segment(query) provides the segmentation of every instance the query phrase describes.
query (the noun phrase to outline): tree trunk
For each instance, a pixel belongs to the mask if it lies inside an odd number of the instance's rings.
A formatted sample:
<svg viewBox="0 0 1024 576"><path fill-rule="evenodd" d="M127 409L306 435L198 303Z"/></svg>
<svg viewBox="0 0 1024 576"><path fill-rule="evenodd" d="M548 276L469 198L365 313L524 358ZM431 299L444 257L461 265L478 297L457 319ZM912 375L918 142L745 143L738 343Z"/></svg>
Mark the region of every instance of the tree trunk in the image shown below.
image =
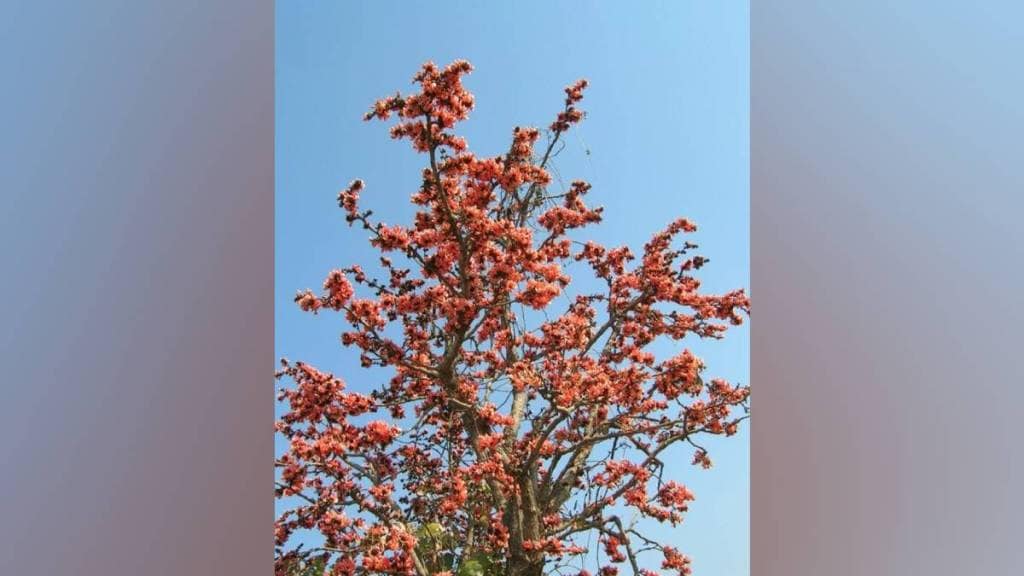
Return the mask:
<svg viewBox="0 0 1024 576"><path fill-rule="evenodd" d="M543 560L531 560L525 557L514 557L509 559L506 576L543 576L543 570L544 564Z"/></svg>

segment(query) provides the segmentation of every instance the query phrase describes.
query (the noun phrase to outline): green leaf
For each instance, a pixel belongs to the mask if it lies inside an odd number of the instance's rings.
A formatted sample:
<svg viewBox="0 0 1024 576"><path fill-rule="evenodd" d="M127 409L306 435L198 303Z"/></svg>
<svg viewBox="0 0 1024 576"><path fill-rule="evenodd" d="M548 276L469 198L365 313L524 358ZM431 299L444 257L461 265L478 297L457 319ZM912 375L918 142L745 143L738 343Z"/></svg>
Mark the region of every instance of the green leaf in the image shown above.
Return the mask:
<svg viewBox="0 0 1024 576"><path fill-rule="evenodd" d="M440 540L444 533L444 527L438 523L430 523L420 526L416 531L416 536L422 543L424 540L431 539Z"/></svg>
<svg viewBox="0 0 1024 576"><path fill-rule="evenodd" d="M478 560L472 559L468 559L462 563L457 576L482 576L485 574L485 570L482 564Z"/></svg>
<svg viewBox="0 0 1024 576"><path fill-rule="evenodd" d="M483 553L478 552L463 562L458 572L458 576L484 576L493 573L494 564L491 557Z"/></svg>
<svg viewBox="0 0 1024 576"><path fill-rule="evenodd" d="M451 541L451 537L446 532L443 526L437 523L430 523L419 527L415 530L414 534L417 540L417 546L422 549L427 551L431 551L450 547Z"/></svg>

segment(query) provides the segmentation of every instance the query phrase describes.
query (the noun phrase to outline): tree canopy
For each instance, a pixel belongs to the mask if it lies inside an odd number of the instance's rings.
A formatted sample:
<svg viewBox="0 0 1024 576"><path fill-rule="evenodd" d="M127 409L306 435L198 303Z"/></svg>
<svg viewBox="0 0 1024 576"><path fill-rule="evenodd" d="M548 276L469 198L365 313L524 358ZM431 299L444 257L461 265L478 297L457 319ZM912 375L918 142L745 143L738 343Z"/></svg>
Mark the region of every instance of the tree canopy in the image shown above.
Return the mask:
<svg viewBox="0 0 1024 576"><path fill-rule="evenodd" d="M288 406L275 428L291 442L277 462L276 495L299 502L276 520L276 573L458 575L571 573L587 575L577 557L587 552L583 536L597 535L604 557L594 569L604 576L614 576L622 568L646 576L663 571L690 574L690 559L667 542L659 542L625 514L677 525L695 495L667 472L661 457L671 445L691 444L695 466L711 467L701 436L734 434L748 415L749 387L703 376L704 363L680 342L688 336L717 340L749 314L750 302L743 289L717 295L703 293L695 274L707 261L686 238L697 226L683 217L654 234L638 253L576 237L602 220L602 210L584 203L591 185L578 180L563 188L553 184L549 165L563 136L585 117L579 107L588 84L583 79L566 88L563 107L546 130L516 127L504 155L477 157L454 129L473 109L474 97L462 84L472 65L460 60L442 68L427 62L414 77L418 92L382 98L365 115L366 120L395 121L389 131L425 157L421 185L411 198L416 214L407 225L383 225L361 204L365 183L355 179L337 198L348 223L364 231L380 254L380 275L354 265L329 272L321 290L299 292L295 302L307 312L338 311L349 324L341 342L359 351L362 366L388 368L390 378L366 393L349 390L342 378L301 362L283 361L277 378L287 381L278 398ZM568 267L581 263L597 280L600 291L573 293ZM309 548L291 544L298 529L316 530L324 544ZM679 342L676 355L659 359L650 349L658 338Z"/></svg>

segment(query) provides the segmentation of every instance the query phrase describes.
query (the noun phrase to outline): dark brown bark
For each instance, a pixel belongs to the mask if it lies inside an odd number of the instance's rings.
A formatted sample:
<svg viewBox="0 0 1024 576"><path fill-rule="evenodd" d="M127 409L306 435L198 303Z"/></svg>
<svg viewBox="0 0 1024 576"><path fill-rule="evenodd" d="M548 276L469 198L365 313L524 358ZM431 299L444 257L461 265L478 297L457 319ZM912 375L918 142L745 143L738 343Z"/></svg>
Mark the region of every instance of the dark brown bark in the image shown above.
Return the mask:
<svg viewBox="0 0 1024 576"><path fill-rule="evenodd" d="M514 556L508 560L507 566L506 576L542 576L544 564L543 560L533 560L529 559L524 556L519 558Z"/></svg>

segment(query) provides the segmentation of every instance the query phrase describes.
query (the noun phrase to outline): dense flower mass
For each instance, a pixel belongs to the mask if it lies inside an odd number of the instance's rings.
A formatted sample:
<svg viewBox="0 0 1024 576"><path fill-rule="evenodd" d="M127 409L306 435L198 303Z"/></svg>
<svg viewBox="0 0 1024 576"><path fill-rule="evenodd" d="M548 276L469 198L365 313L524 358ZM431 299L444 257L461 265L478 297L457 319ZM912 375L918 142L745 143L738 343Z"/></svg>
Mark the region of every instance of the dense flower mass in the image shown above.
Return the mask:
<svg viewBox="0 0 1024 576"><path fill-rule="evenodd" d="M747 417L748 387L702 377L705 363L681 344L685 338L720 338L749 313L750 302L742 289L717 296L703 293L693 273L707 263L683 237L697 230L691 221L679 218L654 235L641 252L568 237L602 220L602 211L584 202L592 186L582 180L556 190L548 166L563 135L585 117L579 107L588 82L580 80L567 88L564 105L547 131L517 126L505 154L478 158L454 130L473 110L474 99L462 82L473 67L459 60L443 68L427 62L414 77L418 92L392 95L373 104L365 119L395 120L391 137L408 140L426 158L419 189L410 198L418 211L407 225L383 225L361 206L364 182L355 180L337 196L347 222L364 230L381 255L379 276L355 266L329 272L320 291L299 291L295 302L306 312L337 311L348 322L341 343L358 351L362 366L388 369L389 378L366 394L349 391L341 379L301 362L283 361L278 377L289 382L279 395L288 408L275 425L290 447L277 461L277 495L291 504L276 522L277 573L444 575L498 574L538 576L575 565L578 574L588 535L596 533L602 554L594 573L611 576L623 569L635 574L690 573L690 558L645 534L645 522L679 523L696 496L684 485L665 477L664 457L671 446L688 445L695 465L711 467L710 455L698 442L703 435L732 435ZM570 293L569 265L588 267L604 289L593 293ZM313 530L323 538L316 546L293 544L299 530ZM678 352L661 359L651 349L656 340L675 342Z"/></svg>

